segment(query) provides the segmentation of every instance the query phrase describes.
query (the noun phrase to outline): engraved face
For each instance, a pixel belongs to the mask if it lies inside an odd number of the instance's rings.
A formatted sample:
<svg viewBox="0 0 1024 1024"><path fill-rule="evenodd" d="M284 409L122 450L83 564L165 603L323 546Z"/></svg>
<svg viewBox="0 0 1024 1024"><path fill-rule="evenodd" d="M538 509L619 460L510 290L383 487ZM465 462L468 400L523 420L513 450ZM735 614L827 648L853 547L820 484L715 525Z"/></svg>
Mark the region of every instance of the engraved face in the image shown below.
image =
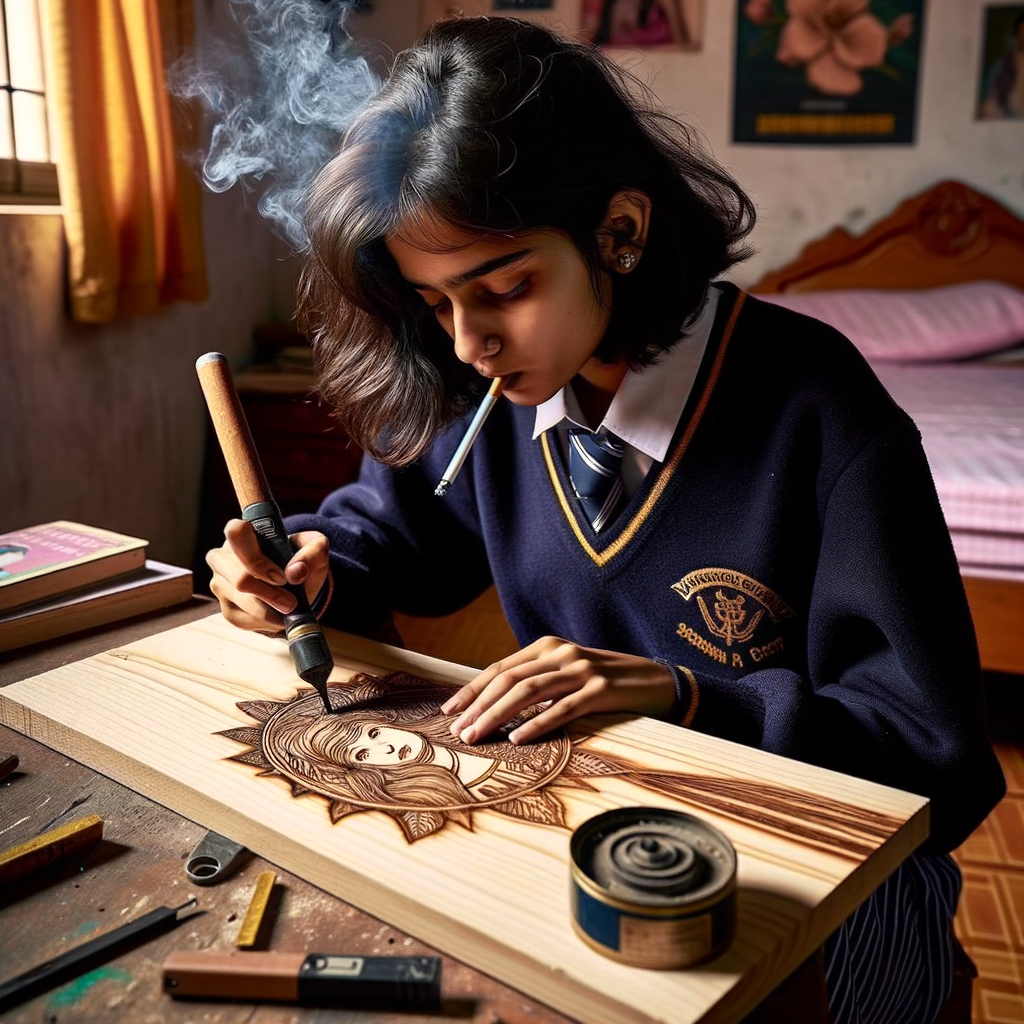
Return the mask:
<svg viewBox="0 0 1024 1024"><path fill-rule="evenodd" d="M413 677L398 674L384 679L361 675L346 687L329 687L333 711L325 713L320 695L307 691L288 701L254 701L238 705L259 722L262 727L225 730L222 735L250 744L250 749L232 758L288 780L295 796L313 792L329 800L332 820L363 811L383 811L399 822L410 842L441 828L450 820L470 828L472 811L491 806L518 817L550 824L560 824L561 808L544 790L563 772L571 753L571 744L564 732L519 748L502 736L469 748L450 734L450 719L438 710L452 691Z"/></svg>
<svg viewBox="0 0 1024 1024"><path fill-rule="evenodd" d="M381 724L362 723L358 734L345 750L340 752L342 761L349 764L386 766L420 761L427 746L426 740L419 734L403 729Z"/></svg>
<svg viewBox="0 0 1024 1024"><path fill-rule="evenodd" d="M466 747L450 735L450 719L440 714L437 707L448 691L415 691L411 694L400 691L325 714L316 694L299 696L269 713L260 737L260 749L266 764L301 786L334 800L373 808L394 807L408 810L437 809L465 809L485 804L502 803L542 787L558 773L568 755L568 742L562 737L533 744L525 752L505 740ZM508 761L515 762L515 770L506 770Z"/></svg>

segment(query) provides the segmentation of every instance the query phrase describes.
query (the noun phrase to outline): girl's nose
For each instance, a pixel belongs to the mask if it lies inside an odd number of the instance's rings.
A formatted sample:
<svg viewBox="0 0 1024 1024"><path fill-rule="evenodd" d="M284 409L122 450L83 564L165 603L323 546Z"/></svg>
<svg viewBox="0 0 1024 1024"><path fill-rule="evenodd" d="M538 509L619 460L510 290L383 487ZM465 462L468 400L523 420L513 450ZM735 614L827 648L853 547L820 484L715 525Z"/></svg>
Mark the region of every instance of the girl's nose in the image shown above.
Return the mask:
<svg viewBox="0 0 1024 1024"><path fill-rule="evenodd" d="M462 361L471 365L484 356L493 354L501 348L501 342L497 335L490 331L487 316L477 311L469 311L456 309L453 320L453 336L455 355Z"/></svg>

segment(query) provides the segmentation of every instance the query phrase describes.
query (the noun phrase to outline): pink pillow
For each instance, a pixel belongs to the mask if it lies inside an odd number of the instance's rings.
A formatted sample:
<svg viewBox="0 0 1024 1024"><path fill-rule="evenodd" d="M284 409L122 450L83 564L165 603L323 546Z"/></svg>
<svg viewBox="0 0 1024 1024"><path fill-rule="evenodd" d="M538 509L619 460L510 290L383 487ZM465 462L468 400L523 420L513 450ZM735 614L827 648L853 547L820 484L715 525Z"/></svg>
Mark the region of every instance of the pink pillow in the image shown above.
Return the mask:
<svg viewBox="0 0 1024 1024"><path fill-rule="evenodd" d="M992 353L1024 342L1024 291L996 281L980 281L928 289L899 291L879 290L845 290L757 295L761 299L808 315L833 326L847 336L868 360L880 361L931 361L960 359Z"/></svg>

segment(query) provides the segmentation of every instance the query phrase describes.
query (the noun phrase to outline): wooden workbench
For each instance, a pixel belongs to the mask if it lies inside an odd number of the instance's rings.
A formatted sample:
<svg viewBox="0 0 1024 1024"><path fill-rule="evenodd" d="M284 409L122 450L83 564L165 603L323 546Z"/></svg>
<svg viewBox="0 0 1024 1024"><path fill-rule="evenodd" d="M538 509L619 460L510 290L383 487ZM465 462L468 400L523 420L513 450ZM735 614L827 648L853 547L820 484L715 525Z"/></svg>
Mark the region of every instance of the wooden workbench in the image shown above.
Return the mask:
<svg viewBox="0 0 1024 1024"><path fill-rule="evenodd" d="M175 1002L161 992L160 972L165 956L182 947L231 948L260 873L271 868L278 874L277 907L264 945L276 949L380 955L440 955L438 951L256 856L248 856L234 875L212 886L197 887L186 878L184 863L206 833L203 827L17 732L0 725L0 750L18 755L18 769L0 783L0 850L24 842L56 825L93 813L104 818L104 840L90 851L0 891L0 981L4 981L79 943L161 906L177 906L195 894L204 913L102 967L0 1015L3 1024L36 1024L40 1019L68 1024L108 1024L112 1020L182 1024L200 1020L207 1024L314 1024L327 1020L371 1024L416 1024L415 1015L302 1009L290 1006ZM438 1018L473 1024L569 1024L569 1019L450 957L442 957L444 1005ZM79 660L141 636L207 615L215 605L198 599L185 607L106 630L94 631L64 641L0 655L0 686Z"/></svg>
<svg viewBox="0 0 1024 1024"><path fill-rule="evenodd" d="M85 1021L117 1019L176 1021L292 1021L343 1020L385 1022L452 1018L484 1024L532 1021L536 1024L566 1024L569 1018L451 957L444 957L444 1007L439 1017L300 1010L290 1007L175 1003L160 993L160 966L167 953L177 948L230 948L258 875L269 866L256 857L218 886L197 888L184 875L184 861L204 834L204 828L27 737L0 727L0 747L19 754L19 771L0 784L0 846L9 846L86 813L100 814L107 823L104 843L79 859L39 875L10 892L0 891L0 982L89 937L160 906L175 906L196 894L205 913L102 968L2 1016L5 1023L34 1020ZM275 949L372 955L384 953L429 954L438 952L399 930L401 916L386 924L285 871L278 870L283 900L268 942ZM65 641L42 650L15 652L0 663L0 684L12 683L121 646L135 638L210 614L210 603L199 603L126 627ZM820 960L812 956L750 1019L762 1021L822 1021ZM906 852L920 839L920 814L907 817L916 820ZM770 984L758 982L761 997L780 979L777 971ZM737 1020L738 1016L718 1013L706 1019ZM850 911L859 896L842 895Z"/></svg>

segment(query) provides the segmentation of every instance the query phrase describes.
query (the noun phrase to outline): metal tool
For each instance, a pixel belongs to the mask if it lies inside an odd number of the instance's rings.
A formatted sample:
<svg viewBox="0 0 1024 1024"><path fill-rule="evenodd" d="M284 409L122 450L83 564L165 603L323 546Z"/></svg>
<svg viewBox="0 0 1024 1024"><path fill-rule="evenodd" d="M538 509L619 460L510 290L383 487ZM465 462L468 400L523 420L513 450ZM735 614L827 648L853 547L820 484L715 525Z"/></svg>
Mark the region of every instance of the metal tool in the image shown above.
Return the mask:
<svg viewBox="0 0 1024 1024"><path fill-rule="evenodd" d="M247 851L245 847L213 831L208 831L199 843L185 864L186 875L194 884L203 886L216 884L236 870Z"/></svg>

